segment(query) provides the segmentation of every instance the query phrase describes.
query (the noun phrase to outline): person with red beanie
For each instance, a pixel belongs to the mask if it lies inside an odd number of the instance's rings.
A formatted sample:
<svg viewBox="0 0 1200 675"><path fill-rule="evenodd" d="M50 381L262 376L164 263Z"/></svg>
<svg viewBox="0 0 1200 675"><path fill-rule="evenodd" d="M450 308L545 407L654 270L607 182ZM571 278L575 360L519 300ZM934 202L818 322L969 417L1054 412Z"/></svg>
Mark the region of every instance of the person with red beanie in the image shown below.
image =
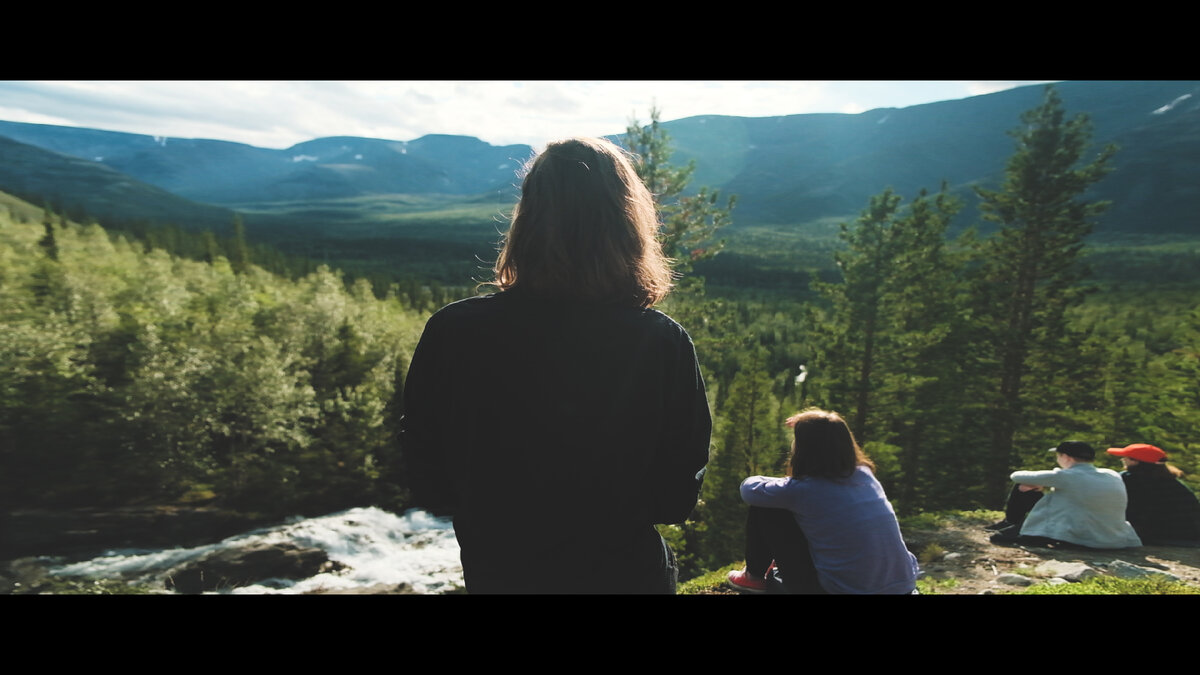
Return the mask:
<svg viewBox="0 0 1200 675"><path fill-rule="evenodd" d="M1120 458L1126 470L1121 473L1128 495L1126 517L1145 544L1158 545L1200 547L1200 501L1192 491L1177 479L1183 472L1166 463L1167 454L1158 447L1143 443L1136 443L1120 448L1109 448L1107 452Z"/></svg>

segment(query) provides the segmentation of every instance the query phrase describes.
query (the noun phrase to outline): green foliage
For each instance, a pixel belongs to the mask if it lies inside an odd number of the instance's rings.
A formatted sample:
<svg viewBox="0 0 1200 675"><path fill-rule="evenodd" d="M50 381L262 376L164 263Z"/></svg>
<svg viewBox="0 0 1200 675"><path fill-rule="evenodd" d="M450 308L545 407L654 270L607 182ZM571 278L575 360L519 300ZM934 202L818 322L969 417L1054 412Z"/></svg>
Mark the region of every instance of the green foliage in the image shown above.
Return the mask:
<svg viewBox="0 0 1200 675"><path fill-rule="evenodd" d="M731 212L736 202L736 196L730 196L722 203L720 192L703 187L693 194L685 193L695 170L694 161L683 167L673 167L669 163L672 152L669 136L660 123L660 111L653 107L650 112L650 125L643 126L636 120L631 120L627 128L625 141L628 149L635 154L638 174L655 198L663 222L661 238L664 253L673 260L674 270L681 275L690 271L694 262L712 258L724 247L724 240L715 240L716 233L731 223Z"/></svg>
<svg viewBox="0 0 1200 675"><path fill-rule="evenodd" d="M705 569L704 562L696 550L700 544L688 542L699 542L703 536L703 531L706 526L703 522L693 520L681 525L657 525L656 529L674 553L677 559L680 578L689 578L702 573Z"/></svg>
<svg viewBox="0 0 1200 675"><path fill-rule="evenodd" d="M954 510L921 512L900 517L899 521L902 531L917 530L935 530L940 529L952 522L973 525L983 525L993 523L1003 518L1004 512L982 509L972 511Z"/></svg>
<svg viewBox="0 0 1200 675"><path fill-rule="evenodd" d="M917 590L923 595L938 595L955 588L960 584L959 580L952 578L937 579L931 578L923 578L916 581Z"/></svg>
<svg viewBox="0 0 1200 675"><path fill-rule="evenodd" d="M941 560L946 555L947 551L941 546L934 542L930 542L917 554L917 558L920 563L925 564Z"/></svg>
<svg viewBox="0 0 1200 675"><path fill-rule="evenodd" d="M877 458L878 474L904 508L927 500L930 492L928 464L953 455L955 449L945 422L962 403L962 370L967 346L965 322L962 315L964 254L946 247L945 232L960 205L943 190L932 198L924 190L904 209L901 198L889 189L873 197L855 224L842 223L840 236L846 247L834 255L841 278L839 283L819 282L812 284L829 305L811 310L812 321L818 326L812 385L823 404L845 414L857 438Z"/></svg>
<svg viewBox="0 0 1200 675"><path fill-rule="evenodd" d="M975 510L952 510L945 513L950 516L961 522L971 524L990 524L1002 519L1004 515L1002 511L983 509Z"/></svg>
<svg viewBox="0 0 1200 675"><path fill-rule="evenodd" d="M1040 407L1030 405L1027 373L1056 373L1051 367L1071 358L1062 354L1078 341L1066 334L1065 311L1080 302L1083 290L1078 283L1087 273L1080 260L1084 237L1091 231L1093 220L1107 205L1082 199L1087 188L1108 173L1115 146L1107 146L1092 160L1082 164L1091 134L1090 123L1084 114L1067 121L1059 95L1049 86L1041 105L1021 115L1022 126L1012 133L1018 145L1007 166L1001 190L977 189L985 219L1000 225L998 232L983 244L976 306L995 360L992 375L996 383L988 398L992 411L987 465L989 493L998 500L1006 485L1008 471L1019 463L1014 441L1028 420L1026 412ZM1037 391L1053 391L1056 383L1042 378Z"/></svg>
<svg viewBox="0 0 1200 675"><path fill-rule="evenodd" d="M250 264L250 256L246 239L245 229L243 220L240 214L235 214L233 218L233 239L230 260L236 273L241 274L246 272Z"/></svg>
<svg viewBox="0 0 1200 675"><path fill-rule="evenodd" d="M109 235L98 225L52 224L57 260L51 257L44 224L0 222L0 370L0 491L9 507L131 504L209 494L226 504L269 513L318 512L371 503L399 507L400 494L382 479L387 464L396 460L386 409L395 389L397 364L407 363L424 319L393 299L377 300L366 281L348 288L339 275L324 267L295 282L269 274L247 261L238 275L223 255L208 263L186 260Z"/></svg>
<svg viewBox="0 0 1200 675"><path fill-rule="evenodd" d="M677 586L677 595L698 595L709 594L716 591L729 589L725 584L727 575L730 571L743 569L745 566L744 561L723 566L718 569L710 571L681 583Z"/></svg>
<svg viewBox="0 0 1200 675"><path fill-rule="evenodd" d="M735 488L750 470L739 439L747 438L747 392L769 390L782 415L812 404L840 411L851 421L899 514L920 519L973 518L982 525L1002 518L994 511L929 514L946 510L999 505L1009 472L1017 466L1045 466L1044 448L1071 437L1092 441L1098 448L1147 441L1164 448L1194 486L1200 466L1193 430L1200 426L1200 307L1196 300L1196 280L1174 289L1153 283L1135 287L1085 284L1082 241L1101 205L1086 202L1083 191L1106 172L1112 149L1103 150L1092 162L1082 162L1088 134L1085 117L1067 120L1052 89L1041 107L1027 113L1001 191L979 190L987 213L1001 228L981 240L972 231L949 243L945 231L960 205L943 189L934 195L922 191L908 205L889 189L872 199L858 221L841 225L835 277L813 275L819 301L776 292L715 289L706 297L676 296L669 311L681 317L696 341L717 420L704 502L695 514L704 534L685 535L693 563L711 568L740 556L745 515ZM761 260L794 256L790 242L756 233L768 247ZM804 364L806 379L795 382L799 364ZM904 528L929 526L904 519Z"/></svg>

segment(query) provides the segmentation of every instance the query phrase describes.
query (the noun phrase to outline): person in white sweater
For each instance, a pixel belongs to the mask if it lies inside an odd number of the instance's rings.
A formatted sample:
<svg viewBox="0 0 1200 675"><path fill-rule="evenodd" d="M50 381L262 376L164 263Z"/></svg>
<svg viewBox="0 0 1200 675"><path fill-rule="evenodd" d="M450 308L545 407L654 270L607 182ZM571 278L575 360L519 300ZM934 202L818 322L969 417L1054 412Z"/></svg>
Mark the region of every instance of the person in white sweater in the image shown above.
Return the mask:
<svg viewBox="0 0 1200 675"><path fill-rule="evenodd" d="M1116 549L1142 546L1142 542L1133 528L1126 520L1127 495L1125 486L1119 474L1114 471L1094 466L1095 451L1089 444L1079 441L1066 441L1051 449L1060 468L1044 471L1018 471L1011 474L1011 480L1016 484L1010 496L1003 527L991 536L991 542L999 544L1055 545L1062 542L1087 548Z"/></svg>

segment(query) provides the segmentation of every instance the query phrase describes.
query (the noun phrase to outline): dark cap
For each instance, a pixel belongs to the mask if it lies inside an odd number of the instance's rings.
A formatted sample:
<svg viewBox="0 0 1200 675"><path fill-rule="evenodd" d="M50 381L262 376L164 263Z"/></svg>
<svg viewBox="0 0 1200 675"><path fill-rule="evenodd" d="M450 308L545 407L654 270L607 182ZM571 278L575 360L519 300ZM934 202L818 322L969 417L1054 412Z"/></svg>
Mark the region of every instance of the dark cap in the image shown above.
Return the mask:
<svg viewBox="0 0 1200 675"><path fill-rule="evenodd" d="M1049 451L1065 454L1074 458L1089 461L1095 460L1095 451L1089 444L1079 441L1064 441Z"/></svg>

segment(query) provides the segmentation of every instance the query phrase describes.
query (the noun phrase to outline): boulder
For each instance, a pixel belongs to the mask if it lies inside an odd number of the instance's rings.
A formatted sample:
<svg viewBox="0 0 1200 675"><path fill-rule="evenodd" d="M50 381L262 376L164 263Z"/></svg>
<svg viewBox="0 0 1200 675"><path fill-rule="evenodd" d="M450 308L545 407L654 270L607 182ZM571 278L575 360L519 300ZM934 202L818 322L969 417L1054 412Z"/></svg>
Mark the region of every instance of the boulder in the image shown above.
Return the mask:
<svg viewBox="0 0 1200 675"><path fill-rule="evenodd" d="M166 587L181 593L189 594L228 589L267 582L273 579L301 580L322 573L344 569L343 565L330 560L322 549L302 547L288 543L255 543L239 548L217 551L201 559L173 568L166 576Z"/></svg>
<svg viewBox="0 0 1200 675"><path fill-rule="evenodd" d="M1048 560L1035 567L1035 573L1044 576L1061 578L1071 582L1079 582L1091 577L1102 574L1084 563L1053 560Z"/></svg>
<svg viewBox="0 0 1200 675"><path fill-rule="evenodd" d="M1012 573L1007 573L996 576L996 582L1012 586L1029 586L1035 583L1035 580L1023 575Z"/></svg>
<svg viewBox="0 0 1200 675"><path fill-rule="evenodd" d="M1146 578L1157 577L1175 582L1181 582L1179 578L1171 574L1133 564L1117 559L1108 564L1108 568L1114 577L1129 579L1142 579Z"/></svg>

